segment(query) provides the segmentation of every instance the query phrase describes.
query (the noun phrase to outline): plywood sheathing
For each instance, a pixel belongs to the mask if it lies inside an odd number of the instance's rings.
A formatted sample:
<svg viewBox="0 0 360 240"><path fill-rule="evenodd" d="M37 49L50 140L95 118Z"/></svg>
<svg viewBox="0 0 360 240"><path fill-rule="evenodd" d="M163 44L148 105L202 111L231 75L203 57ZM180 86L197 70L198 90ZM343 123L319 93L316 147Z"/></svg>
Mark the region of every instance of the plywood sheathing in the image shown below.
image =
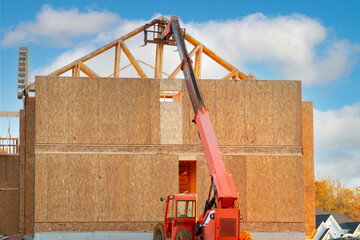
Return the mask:
<svg viewBox="0 0 360 240"><path fill-rule="evenodd" d="M126 221L129 213L129 204L127 200L128 187L127 183L129 174L128 169L128 155L100 155L99 163L100 167L99 172L99 221Z"/></svg>
<svg viewBox="0 0 360 240"><path fill-rule="evenodd" d="M314 231L316 226L315 209L315 188L314 165L314 141L313 118L313 102L302 102L302 110L303 132L303 143L304 165L304 173L305 195L305 235L308 236Z"/></svg>
<svg viewBox="0 0 360 240"><path fill-rule="evenodd" d="M274 145L302 145L302 113L301 90L301 84L291 84L287 81L281 81L273 84L274 90L274 133Z"/></svg>
<svg viewBox="0 0 360 240"><path fill-rule="evenodd" d="M0 154L0 234L13 235L18 233L19 229L18 225L19 207L19 201L15 201L19 196L19 154Z"/></svg>
<svg viewBox="0 0 360 240"><path fill-rule="evenodd" d="M180 102L161 102L160 105L160 120L161 144L182 144L182 103Z"/></svg>
<svg viewBox="0 0 360 240"><path fill-rule="evenodd" d="M153 101L159 98L159 82L145 79L120 79L106 78L102 79L96 78L75 78L61 77L62 78L53 77L49 78L41 77L36 78L38 88L37 101L37 128L36 135L37 143L68 143L91 144L105 144L109 143L116 144L156 144L160 143L160 117L152 117L154 113L158 113L153 116L160 115L160 107L159 101Z"/></svg>
<svg viewBox="0 0 360 240"><path fill-rule="evenodd" d="M25 150L25 143L26 139L25 134L26 129L25 124L25 110L21 108L20 113L20 127L19 131L20 139L20 145L19 160L20 158L19 165L19 217L19 231L20 233L24 233L25 209Z"/></svg>
<svg viewBox="0 0 360 240"><path fill-rule="evenodd" d="M12 189L4 189L0 190L0 233L6 235L12 235L17 234L19 230L18 225L18 213L19 202L15 200L19 198L19 193L17 189L10 188Z"/></svg>
<svg viewBox="0 0 360 240"><path fill-rule="evenodd" d="M275 179L274 175L275 173L275 164L273 156L246 156L246 181L247 213L247 220L250 222L276 222L276 212Z"/></svg>
<svg viewBox="0 0 360 240"><path fill-rule="evenodd" d="M244 156L237 156L231 155L233 156L223 156L224 163L227 170L227 173L232 175L238 195L238 202L242 217L243 217L242 221L247 221L247 203L246 198L247 200L246 189L246 157Z"/></svg>
<svg viewBox="0 0 360 240"><path fill-rule="evenodd" d="M25 235L32 235L34 232L34 204L35 198L34 193L35 181L34 183L35 153L34 155L35 149L35 98L27 97L25 100L25 139L25 199Z"/></svg>
<svg viewBox="0 0 360 240"><path fill-rule="evenodd" d="M300 200L304 198L304 191L300 191L304 188L303 161L303 157L283 156L276 156L274 160L275 160L275 186L276 222L299 222L303 223L305 220L305 210L304 201Z"/></svg>
<svg viewBox="0 0 360 240"><path fill-rule="evenodd" d="M128 155L66 154L36 154L36 216L35 221L39 223L74 222L87 222L150 221L160 221L165 210L165 203L160 202L160 197L164 198L170 193L178 193L178 157L174 155L146 155L134 154ZM128 211L130 204L132 211ZM144 219L145 212L148 217ZM164 181L168 182L165 186Z"/></svg>

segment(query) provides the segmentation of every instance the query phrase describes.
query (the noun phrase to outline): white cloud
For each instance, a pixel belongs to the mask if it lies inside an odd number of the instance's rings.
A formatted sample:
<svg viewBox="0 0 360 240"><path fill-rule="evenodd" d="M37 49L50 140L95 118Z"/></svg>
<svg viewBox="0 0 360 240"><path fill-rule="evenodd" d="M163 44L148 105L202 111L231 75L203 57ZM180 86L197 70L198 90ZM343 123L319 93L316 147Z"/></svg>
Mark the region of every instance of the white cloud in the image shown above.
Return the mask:
<svg viewBox="0 0 360 240"><path fill-rule="evenodd" d="M341 108L336 110L332 110L324 111L314 110L314 121L315 147L317 150L330 149L335 149L350 148L355 147L360 148L360 101L350 106L345 106Z"/></svg>
<svg viewBox="0 0 360 240"><path fill-rule="evenodd" d="M324 84L336 80L350 72L360 51L360 46L350 43L347 39L329 40L328 31L319 21L300 14L267 17L261 13L255 13L242 18L223 21L191 22L182 24L186 31L234 65L245 72L248 65L254 63L258 63L266 65L284 79L302 80L305 85ZM74 9L67 10L61 9L53 9L46 4L37 15L36 21L20 24L12 31L6 33L3 40L4 44L14 44L8 39L14 39L16 34L24 41L36 42L44 38L48 38L51 44L67 45L76 37L91 34L90 44L99 47L115 39L144 24L147 20L130 20L122 19L114 13L89 11L84 13ZM154 65L155 47L151 44L143 48L138 47L143 44L141 33L135 38L130 39L126 43L136 58ZM227 74L225 70L216 66L210 59L203 57L202 78L220 78ZM177 53L173 52L176 48L165 46L164 71L170 73L179 61ZM96 68L100 66L110 66L113 62L113 57L107 59L103 58L92 65ZM76 59L67 62L60 62L61 58L57 58L57 63L63 66ZM76 47L67 51L76 52ZM122 63L125 58L122 53ZM150 70L149 76L153 75ZM112 25L111 29L106 27ZM193 47L189 46L188 51Z"/></svg>
<svg viewBox="0 0 360 240"><path fill-rule="evenodd" d="M319 177L330 177L337 178L341 179L342 183L350 187L360 186L360 148L356 149L350 149L331 151L325 154L321 154L315 158L315 163L316 175Z"/></svg>
<svg viewBox="0 0 360 240"><path fill-rule="evenodd" d="M256 13L247 16L241 19L224 21L225 22L213 21L201 23L192 23L186 24L189 33L193 35L230 61L236 64L240 69L250 63L254 63L258 62L267 64L272 69L282 74L284 78L289 79L302 80L305 85L311 85L331 82L348 73L355 62L354 56L360 53L360 47L352 44L345 40L335 40L328 45L324 44L327 36L327 29L319 22L306 16L299 14L293 14L284 16L268 17L260 13ZM324 48L324 54L319 54L317 50L318 45Z"/></svg>
<svg viewBox="0 0 360 240"><path fill-rule="evenodd" d="M88 10L87 12L80 12L76 7L69 10L63 9L54 9L49 5L43 5L43 6L37 15L35 21L25 22L21 22L12 30L6 32L2 41L2 46L11 46L30 43L47 44L61 46L72 46L72 39L80 36L97 34L102 31L110 29L120 19L118 15L110 12L104 11L100 12Z"/></svg>

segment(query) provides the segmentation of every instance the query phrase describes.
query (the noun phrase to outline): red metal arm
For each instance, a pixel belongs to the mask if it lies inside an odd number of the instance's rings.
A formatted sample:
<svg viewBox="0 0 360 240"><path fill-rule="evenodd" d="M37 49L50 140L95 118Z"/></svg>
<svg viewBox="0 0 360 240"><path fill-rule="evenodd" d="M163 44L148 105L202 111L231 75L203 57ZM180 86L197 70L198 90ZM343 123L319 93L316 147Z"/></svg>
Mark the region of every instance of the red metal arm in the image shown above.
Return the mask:
<svg viewBox="0 0 360 240"><path fill-rule="evenodd" d="M219 208L233 208L237 199L237 192L231 175L227 174L220 152L213 127L211 123L208 111L206 108L199 89L197 82L185 44L181 29L177 17L171 17L171 19L164 30L163 37L164 38L173 33L179 52L180 57L183 65L183 72L195 114L195 122L198 128L198 132L201 140L211 175L213 179L213 184L217 198L216 201L216 206Z"/></svg>

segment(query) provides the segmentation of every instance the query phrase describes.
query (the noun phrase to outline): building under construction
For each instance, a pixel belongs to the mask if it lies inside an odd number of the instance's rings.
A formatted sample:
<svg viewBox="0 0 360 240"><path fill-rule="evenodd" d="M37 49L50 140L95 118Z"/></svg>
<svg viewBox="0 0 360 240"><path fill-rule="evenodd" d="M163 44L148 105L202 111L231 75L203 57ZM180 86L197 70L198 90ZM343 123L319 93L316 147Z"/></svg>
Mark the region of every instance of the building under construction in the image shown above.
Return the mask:
<svg viewBox="0 0 360 240"><path fill-rule="evenodd" d="M4 154L0 155L1 176L15 176L0 179L0 211L1 233L11 234L20 233L36 239L50 239L55 233L72 238L90 239L90 233L100 238L115 236L152 238L152 231L157 222L163 221L166 203L159 200L173 193L197 193L197 216L202 213L210 184L209 172L193 119L194 115L184 80L175 78L181 70L181 64L164 78L162 66L167 59L163 59L164 44L156 40L165 18L158 18L46 76L37 76L35 83L20 85L20 97L24 98L24 109L20 111L20 154ZM313 123L313 102L302 102L301 81L259 80L242 72L219 56L186 32L185 39L193 48L189 55L194 59L195 73L214 128L227 171L232 175L238 192L239 206L242 216L240 228L253 234L254 239L282 238L287 239L304 239L315 230ZM156 44L154 78L149 77L126 45L126 41L136 35L145 32L145 36L150 32L154 37L145 37L145 42ZM114 72L109 76L101 76L84 63L111 49L114 51ZM229 72L221 79L201 79L202 55L204 54ZM120 58L127 58L139 78L121 78ZM35 96L30 97L30 92L35 92Z"/></svg>

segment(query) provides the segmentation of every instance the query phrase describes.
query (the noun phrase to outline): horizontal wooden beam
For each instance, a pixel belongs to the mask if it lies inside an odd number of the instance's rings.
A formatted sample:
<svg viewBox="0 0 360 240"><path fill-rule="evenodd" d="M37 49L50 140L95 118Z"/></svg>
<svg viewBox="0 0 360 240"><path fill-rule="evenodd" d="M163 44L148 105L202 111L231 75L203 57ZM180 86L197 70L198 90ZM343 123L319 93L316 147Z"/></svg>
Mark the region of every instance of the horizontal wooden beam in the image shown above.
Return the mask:
<svg viewBox="0 0 360 240"><path fill-rule="evenodd" d="M9 118L7 117L14 118L18 118L19 116L19 111L0 111L0 117L2 117Z"/></svg>

